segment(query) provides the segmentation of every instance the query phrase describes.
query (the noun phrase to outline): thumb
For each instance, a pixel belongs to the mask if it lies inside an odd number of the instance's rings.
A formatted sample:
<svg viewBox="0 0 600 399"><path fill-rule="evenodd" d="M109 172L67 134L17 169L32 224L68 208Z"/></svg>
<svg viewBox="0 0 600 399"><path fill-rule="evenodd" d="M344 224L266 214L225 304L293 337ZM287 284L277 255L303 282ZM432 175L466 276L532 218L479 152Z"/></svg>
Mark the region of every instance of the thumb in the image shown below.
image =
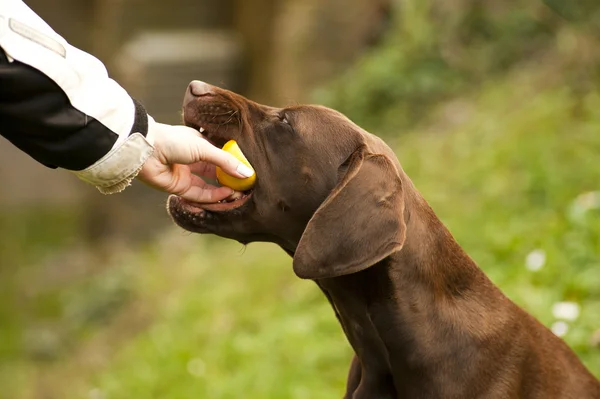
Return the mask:
<svg viewBox="0 0 600 399"><path fill-rule="evenodd" d="M203 145L199 152L204 155L202 161L218 166L229 175L240 178L247 178L254 175L254 170L243 163L231 154L210 144L207 140L199 139L199 145Z"/></svg>
<svg viewBox="0 0 600 399"><path fill-rule="evenodd" d="M242 178L246 178L253 175L255 172L232 155L216 147L202 137L201 133L196 130L186 126L174 126L157 123L153 123L153 139L155 148L165 164L171 164L178 163L187 165L203 161L218 166L227 173L235 177Z"/></svg>

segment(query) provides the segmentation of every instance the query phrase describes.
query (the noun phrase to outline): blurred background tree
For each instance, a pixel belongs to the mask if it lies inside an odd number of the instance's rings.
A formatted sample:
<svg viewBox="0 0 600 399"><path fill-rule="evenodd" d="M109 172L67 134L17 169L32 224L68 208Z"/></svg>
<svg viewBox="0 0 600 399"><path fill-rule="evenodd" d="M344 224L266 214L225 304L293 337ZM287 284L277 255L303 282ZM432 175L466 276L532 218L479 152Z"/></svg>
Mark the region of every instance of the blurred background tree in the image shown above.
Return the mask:
<svg viewBox="0 0 600 399"><path fill-rule="evenodd" d="M183 92L191 79L199 79L237 91L258 101L281 106L292 103L316 102L335 107L392 145L410 176L463 246L507 294L567 340L596 375L600 375L600 163L600 7L595 0L558 1L390 0L177 0L27 0L28 4L69 41L104 60L111 75L163 122L178 123ZM2 141L0 152L0 398L186 398L190 397L323 398L340 397L351 352L327 303L312 284L294 278L288 258L272 245L254 244L246 248L224 240L184 234L172 226L164 210L166 196L136 184L121 194L105 197L63 172L47 170Z"/></svg>

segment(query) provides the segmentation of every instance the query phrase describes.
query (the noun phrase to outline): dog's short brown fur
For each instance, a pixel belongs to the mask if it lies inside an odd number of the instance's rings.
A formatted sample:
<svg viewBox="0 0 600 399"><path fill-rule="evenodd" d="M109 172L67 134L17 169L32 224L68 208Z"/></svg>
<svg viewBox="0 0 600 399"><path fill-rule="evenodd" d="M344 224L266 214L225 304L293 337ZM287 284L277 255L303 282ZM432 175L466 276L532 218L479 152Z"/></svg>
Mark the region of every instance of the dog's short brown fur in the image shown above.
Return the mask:
<svg viewBox="0 0 600 399"><path fill-rule="evenodd" d="M257 172L257 185L246 197L228 204L192 204L175 197L169 199L169 210L176 223L193 232L215 234L242 242L269 241L277 244L293 257L293 270L299 277L314 280L328 298L356 355L351 365L345 398L362 399L404 398L443 399L506 398L573 399L600 398L600 383L586 369L564 342L501 293L456 242L405 174L391 149L380 139L366 132L336 111L318 106L297 106L281 109L260 105L231 92L199 82L192 82L184 100L184 120L189 126L206 129L207 138L218 145L235 138Z"/></svg>

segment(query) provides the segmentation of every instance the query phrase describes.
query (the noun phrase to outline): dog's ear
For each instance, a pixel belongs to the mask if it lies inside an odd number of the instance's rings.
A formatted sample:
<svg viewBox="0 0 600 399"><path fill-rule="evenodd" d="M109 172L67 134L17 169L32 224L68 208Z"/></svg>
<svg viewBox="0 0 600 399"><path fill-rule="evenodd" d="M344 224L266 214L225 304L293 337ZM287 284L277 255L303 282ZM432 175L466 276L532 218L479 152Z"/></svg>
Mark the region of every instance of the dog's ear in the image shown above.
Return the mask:
<svg viewBox="0 0 600 399"><path fill-rule="evenodd" d="M311 218L300 240L293 259L293 270L299 278L314 279L329 278L357 272L369 267L402 248L406 234L406 225L404 219L404 199L401 180L398 172L393 163L384 155L369 154L363 146L349 157L347 170L336 186Z"/></svg>

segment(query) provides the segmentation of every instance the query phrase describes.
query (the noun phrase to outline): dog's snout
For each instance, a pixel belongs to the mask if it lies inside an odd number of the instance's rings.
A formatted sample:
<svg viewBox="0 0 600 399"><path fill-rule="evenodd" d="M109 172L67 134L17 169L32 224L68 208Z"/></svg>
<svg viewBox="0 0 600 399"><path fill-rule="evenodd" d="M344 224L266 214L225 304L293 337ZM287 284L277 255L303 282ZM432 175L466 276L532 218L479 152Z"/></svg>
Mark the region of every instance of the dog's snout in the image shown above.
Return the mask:
<svg viewBox="0 0 600 399"><path fill-rule="evenodd" d="M216 91L213 86L202 81L194 80L189 84L185 94L183 103L184 107L194 101L199 97L208 96L214 95Z"/></svg>
<svg viewBox="0 0 600 399"><path fill-rule="evenodd" d="M215 94L212 86L211 85L201 81L195 80L196 81L192 81L189 85L189 92L190 92L192 96L197 96L197 97Z"/></svg>

